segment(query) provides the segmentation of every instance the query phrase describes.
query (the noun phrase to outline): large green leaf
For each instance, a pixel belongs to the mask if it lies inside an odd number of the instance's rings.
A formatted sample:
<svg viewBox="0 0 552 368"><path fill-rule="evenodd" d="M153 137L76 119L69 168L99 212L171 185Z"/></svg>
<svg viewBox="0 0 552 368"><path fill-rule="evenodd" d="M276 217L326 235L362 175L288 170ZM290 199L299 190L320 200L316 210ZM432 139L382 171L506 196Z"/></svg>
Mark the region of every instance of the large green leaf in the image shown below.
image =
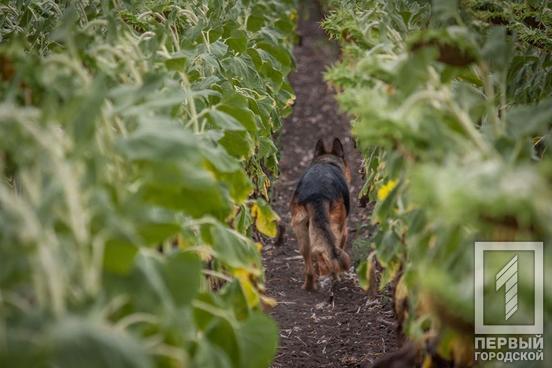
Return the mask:
<svg viewBox="0 0 552 368"><path fill-rule="evenodd" d="M240 346L241 360L240 367L247 368L254 368L269 367L270 363L276 352L278 344L277 333L278 329L274 321L268 317L258 312L254 312L250 316L237 331L239 339L238 341Z"/></svg>
<svg viewBox="0 0 552 368"><path fill-rule="evenodd" d="M106 271L123 274L128 273L131 269L134 262L134 258L138 251L138 247L131 243L131 242L120 239L114 239L107 242L106 241L103 259L103 266Z"/></svg>
<svg viewBox="0 0 552 368"><path fill-rule="evenodd" d="M53 347L52 355L55 366L65 368L81 367L88 368L104 367L109 368L148 368L154 366L151 358L136 339L126 332L117 330L106 324L102 324L95 321L72 317L68 316L52 327L50 343Z"/></svg>
<svg viewBox="0 0 552 368"><path fill-rule="evenodd" d="M199 290L200 285L202 265L200 259L196 254L189 252L184 253L176 252L167 256L163 269L164 278L173 300L177 306L188 305L194 298Z"/></svg>
<svg viewBox="0 0 552 368"><path fill-rule="evenodd" d="M232 267L238 268L253 269L259 265L258 251L252 241L235 231L218 224L213 225L209 225L209 233L213 248L221 261Z"/></svg>
<svg viewBox="0 0 552 368"><path fill-rule="evenodd" d="M231 359L226 355L224 350L218 346L209 342L207 339L200 340L195 354L192 363L192 367L197 368L232 368Z"/></svg>
<svg viewBox="0 0 552 368"><path fill-rule="evenodd" d="M226 355L232 363L232 367L239 368L240 366L240 352L235 329L227 320L221 319L216 319L209 327L206 332L206 338L213 344L217 346L224 351Z"/></svg>
<svg viewBox="0 0 552 368"><path fill-rule="evenodd" d="M533 105L518 105L513 107L507 111L506 119L508 132L514 137L518 138L526 136L529 137L548 134L552 125L552 109L549 107L552 106L552 98L548 98Z"/></svg>
<svg viewBox="0 0 552 368"><path fill-rule="evenodd" d="M247 33L242 30L236 29L234 30L233 30L230 37L226 42L229 46L232 49L237 52L245 52L247 48L248 39L247 37Z"/></svg>
<svg viewBox="0 0 552 368"><path fill-rule="evenodd" d="M124 155L133 161L152 161L161 162L169 160L186 160L186 162L197 162L199 155L197 148L197 141L192 132L175 124L160 124L144 124L126 138L120 140L119 147Z"/></svg>

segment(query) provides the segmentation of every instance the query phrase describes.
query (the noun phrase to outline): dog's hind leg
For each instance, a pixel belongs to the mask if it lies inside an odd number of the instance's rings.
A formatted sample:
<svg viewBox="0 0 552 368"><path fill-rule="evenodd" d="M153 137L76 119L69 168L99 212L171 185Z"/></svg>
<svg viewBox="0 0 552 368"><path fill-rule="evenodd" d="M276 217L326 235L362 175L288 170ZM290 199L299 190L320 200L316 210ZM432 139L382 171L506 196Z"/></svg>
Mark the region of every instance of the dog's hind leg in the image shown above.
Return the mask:
<svg viewBox="0 0 552 368"><path fill-rule="evenodd" d="M340 248L344 250L345 250L346 245L348 240L348 229L347 224L344 224L343 226L342 233L341 242L339 245Z"/></svg>
<svg viewBox="0 0 552 368"><path fill-rule="evenodd" d="M330 221L332 233L333 233L335 238L337 247L344 249L346 244L348 235L347 226L347 214L345 206L343 200L338 200L333 202L332 203L330 209Z"/></svg>
<svg viewBox="0 0 552 368"><path fill-rule="evenodd" d="M297 226L295 229L296 236L299 244L299 248L302 255L304 259L305 265L305 281L303 287L306 290L311 290L315 289L313 260L312 257L311 246L310 246L308 230L307 223Z"/></svg>
<svg viewBox="0 0 552 368"><path fill-rule="evenodd" d="M307 290L313 290L315 287L315 282L313 262L309 237L308 220L308 216L306 210L303 206L294 206L292 213L292 227L296 236L300 252L304 259L305 265L305 280L303 288Z"/></svg>
<svg viewBox="0 0 552 368"><path fill-rule="evenodd" d="M347 218L347 214L345 206L342 200L332 202L330 209L330 222L331 230L335 239L337 248L340 255L339 267L339 271L347 271L349 262L343 258L346 257L345 249L348 237ZM338 280L341 278L338 271L336 276Z"/></svg>

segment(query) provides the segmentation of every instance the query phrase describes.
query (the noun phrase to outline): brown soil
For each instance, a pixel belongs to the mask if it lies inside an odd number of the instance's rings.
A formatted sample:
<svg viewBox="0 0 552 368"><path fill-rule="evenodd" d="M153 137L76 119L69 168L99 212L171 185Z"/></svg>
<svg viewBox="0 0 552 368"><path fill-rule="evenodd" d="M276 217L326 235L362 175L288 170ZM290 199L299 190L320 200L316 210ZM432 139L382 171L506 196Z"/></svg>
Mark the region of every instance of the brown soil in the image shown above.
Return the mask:
<svg viewBox="0 0 552 368"><path fill-rule="evenodd" d="M359 286L354 272L347 273L337 286L333 304L329 302L329 282L323 283L319 292L307 292L301 288L303 281L303 261L298 251L295 238L290 230L288 204L300 176L310 161L317 138L325 137L329 143L332 137L340 137L346 148L353 171L351 214L349 220L350 238L368 237L369 211L358 206L357 194L363 183L359 173L361 163L360 154L354 149L348 118L339 113L333 92L323 80L323 71L338 59L338 48L327 39L319 24L321 17L319 7L314 3L305 1L300 12L298 31L303 40L294 50L297 68L291 79L297 98L293 113L285 122L279 141L282 154L280 164L281 174L274 187L272 205L280 215L287 230L283 236L281 246L269 241L264 250L264 264L266 268L267 294L277 299L279 304L269 312L278 322L280 329L280 345L273 367L367 367L384 353L397 350L402 340L398 331L389 290L370 298Z"/></svg>

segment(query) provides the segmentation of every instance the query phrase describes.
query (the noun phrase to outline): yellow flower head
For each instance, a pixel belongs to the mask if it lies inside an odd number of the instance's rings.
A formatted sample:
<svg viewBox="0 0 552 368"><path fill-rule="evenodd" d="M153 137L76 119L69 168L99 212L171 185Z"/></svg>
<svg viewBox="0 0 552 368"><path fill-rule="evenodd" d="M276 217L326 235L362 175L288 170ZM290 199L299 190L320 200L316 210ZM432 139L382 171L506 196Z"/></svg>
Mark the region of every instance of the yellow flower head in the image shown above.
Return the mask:
<svg viewBox="0 0 552 368"><path fill-rule="evenodd" d="M385 184L378 190L377 195L378 200L382 201L386 199L390 192L395 188L397 184L397 180L390 180Z"/></svg>

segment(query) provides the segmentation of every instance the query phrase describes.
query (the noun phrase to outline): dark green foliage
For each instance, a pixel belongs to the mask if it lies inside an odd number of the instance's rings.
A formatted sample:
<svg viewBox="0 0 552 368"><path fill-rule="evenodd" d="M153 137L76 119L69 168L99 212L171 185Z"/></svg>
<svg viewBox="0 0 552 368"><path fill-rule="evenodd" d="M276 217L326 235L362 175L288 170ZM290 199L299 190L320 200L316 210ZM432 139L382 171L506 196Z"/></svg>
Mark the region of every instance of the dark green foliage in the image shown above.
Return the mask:
<svg viewBox="0 0 552 368"><path fill-rule="evenodd" d="M0 8L0 204L0 367L267 367L277 347L277 331L274 323L260 312L263 283L259 246L250 239L254 223L263 225L256 230L272 236L278 219L267 203L271 180L278 174L278 152L271 140L295 98L286 77L294 66L290 52L295 22L294 1L263 0L123 1L6 1Z"/></svg>
<svg viewBox="0 0 552 368"><path fill-rule="evenodd" d="M462 344L469 351L473 346L469 340L473 321L473 247L476 240L525 240L544 241L546 248L552 240L552 185L551 129L552 125L551 30L549 2L511 1L454 1L372 0L346 1L328 0L330 13L324 23L326 30L342 44L344 59L326 73L327 80L341 90L340 101L342 108L354 116L353 132L365 158L367 181L362 194L377 202L372 219L379 228L369 244L374 253L359 268L361 284L367 287L373 284L371 263L374 256L384 268L381 286L398 277L397 306L408 296L410 307L404 329L414 339L421 341L428 338L427 321L444 336L438 348L441 355L451 359L453 350ZM552 253L545 251L545 269L552 268ZM529 305L533 300L526 298L519 302ZM545 295L545 304L550 302L550 295Z"/></svg>

